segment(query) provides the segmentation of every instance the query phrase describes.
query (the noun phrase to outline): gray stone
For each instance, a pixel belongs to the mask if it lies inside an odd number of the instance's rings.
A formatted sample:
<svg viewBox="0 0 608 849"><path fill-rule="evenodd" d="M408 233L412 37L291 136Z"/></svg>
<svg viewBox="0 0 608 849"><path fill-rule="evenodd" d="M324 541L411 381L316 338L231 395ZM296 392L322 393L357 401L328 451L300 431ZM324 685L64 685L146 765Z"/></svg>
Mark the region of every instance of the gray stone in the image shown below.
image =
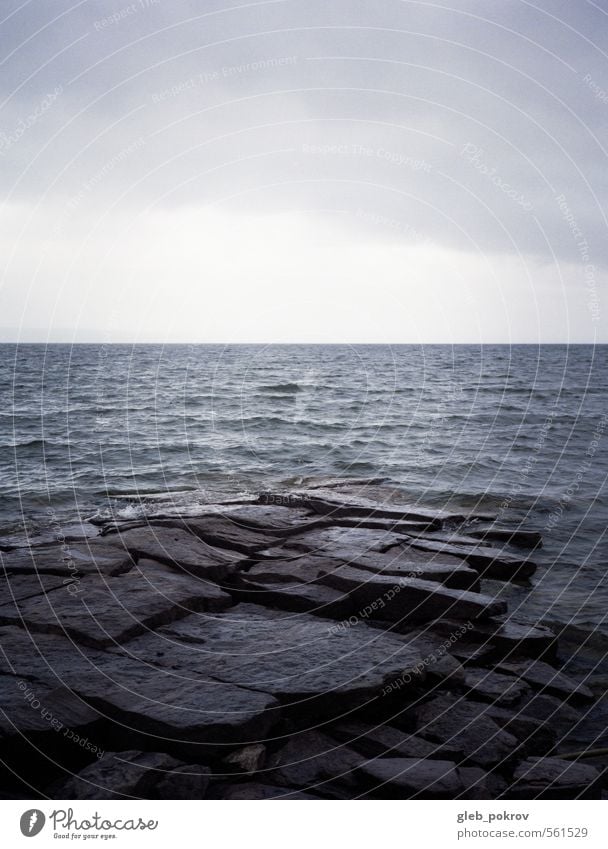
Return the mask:
<svg viewBox="0 0 608 849"><path fill-rule="evenodd" d="M310 789L323 789L322 785L332 781L349 786L354 783L353 772L364 763L364 759L360 754L317 731L311 731L292 736L287 744L269 759L266 776L274 783L290 787L298 787Z"/></svg>
<svg viewBox="0 0 608 849"><path fill-rule="evenodd" d="M230 772L245 776L250 776L261 770L264 766L266 759L267 750L265 745L261 743L256 743L241 748L236 751L231 753L223 759L223 763Z"/></svg>
<svg viewBox="0 0 608 849"><path fill-rule="evenodd" d="M576 798L599 799L601 791L599 771L593 767L588 765L552 757L544 758L533 757L520 763L514 773L513 781L507 794L507 798L524 799L572 799Z"/></svg>
<svg viewBox="0 0 608 849"><path fill-rule="evenodd" d="M152 798L157 799L178 800L201 799L205 798L210 778L210 772L208 768L199 764L184 764L165 774L156 784L152 792Z"/></svg>
<svg viewBox="0 0 608 849"><path fill-rule="evenodd" d="M414 734L410 734L388 725L380 725L376 727L371 727L366 723L354 721L335 724L331 726L330 732L333 737L370 758L381 756L409 758L437 758L445 760L461 754L459 749L448 744L434 743Z"/></svg>
<svg viewBox="0 0 608 849"><path fill-rule="evenodd" d="M525 656L535 658L546 655L551 656L555 651L557 639L553 631L546 627L538 625L534 626L520 621L512 617L508 617L504 622L501 618L475 622L475 627L468 636L468 641L480 644L483 651L487 651L490 647L499 654L508 657ZM453 629L456 623L450 620L443 619L432 624L432 628L439 633L449 634Z"/></svg>
<svg viewBox="0 0 608 849"><path fill-rule="evenodd" d="M520 701L522 697L531 693L530 688L524 683L509 676L483 669L471 668L466 670L465 685L471 694L482 701L487 701L502 705L512 705Z"/></svg>

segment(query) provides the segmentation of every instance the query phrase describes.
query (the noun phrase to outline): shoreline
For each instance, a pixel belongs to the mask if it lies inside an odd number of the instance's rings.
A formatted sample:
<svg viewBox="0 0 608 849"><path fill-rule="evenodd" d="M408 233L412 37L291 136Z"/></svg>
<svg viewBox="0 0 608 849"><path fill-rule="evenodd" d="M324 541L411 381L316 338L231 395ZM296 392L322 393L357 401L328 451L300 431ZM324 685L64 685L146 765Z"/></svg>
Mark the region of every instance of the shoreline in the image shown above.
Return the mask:
<svg viewBox="0 0 608 849"><path fill-rule="evenodd" d="M465 515L401 504L398 490L377 480L329 480L305 490L263 493L256 499L208 506L199 515L119 522L96 520L99 535L82 540L0 552L7 601L0 605L0 670L3 682L0 793L6 798L31 798L33 790L53 798L461 798L465 799L600 798L608 787L604 756L578 756L587 746L573 747L601 702L597 671L580 682L561 670L573 662L560 648L557 634L546 626L518 622L503 599L486 588L528 582L535 570L533 550L543 543L537 533L505 525L494 527L494 515Z"/></svg>

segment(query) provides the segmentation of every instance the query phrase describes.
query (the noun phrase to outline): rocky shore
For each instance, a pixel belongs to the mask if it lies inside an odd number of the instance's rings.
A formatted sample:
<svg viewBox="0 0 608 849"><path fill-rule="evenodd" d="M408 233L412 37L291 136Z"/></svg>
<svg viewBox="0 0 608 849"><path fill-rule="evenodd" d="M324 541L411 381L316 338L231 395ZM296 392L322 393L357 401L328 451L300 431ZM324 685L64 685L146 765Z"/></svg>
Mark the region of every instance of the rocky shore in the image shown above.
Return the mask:
<svg viewBox="0 0 608 849"><path fill-rule="evenodd" d="M496 524L493 516L459 515L406 505L398 492L378 481L327 481L303 491L263 493L256 499L212 505L197 517L157 517L137 522L100 522L97 537L65 539L0 552L3 588L0 616L0 791L3 798L105 799L116 798L303 799L402 798L473 799L600 798L608 785L604 754L574 749L570 741L598 708L601 679L575 680L563 670L568 660L555 629L522 622L509 613L504 591L515 582L526 587L535 571L533 550L543 543L537 533Z"/></svg>

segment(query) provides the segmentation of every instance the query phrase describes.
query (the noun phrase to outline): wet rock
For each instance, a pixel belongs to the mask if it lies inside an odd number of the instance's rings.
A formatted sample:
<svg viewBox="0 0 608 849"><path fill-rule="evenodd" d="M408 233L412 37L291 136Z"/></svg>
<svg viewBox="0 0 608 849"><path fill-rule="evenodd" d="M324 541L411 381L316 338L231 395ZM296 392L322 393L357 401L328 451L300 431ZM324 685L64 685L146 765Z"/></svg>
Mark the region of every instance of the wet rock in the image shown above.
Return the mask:
<svg viewBox="0 0 608 849"><path fill-rule="evenodd" d="M497 541L516 547L528 549L534 549L542 546L542 535L536 531L530 531L511 529L488 528L486 529L474 530L470 532L471 536L484 540Z"/></svg>
<svg viewBox="0 0 608 849"><path fill-rule="evenodd" d="M283 582L257 581L250 580L248 574L246 579L241 582L243 599L252 603L294 612L307 612L317 616L338 620L347 619L356 612L352 601L347 594L342 593L329 587L316 584L299 583L287 585Z"/></svg>
<svg viewBox="0 0 608 849"><path fill-rule="evenodd" d="M55 575L69 580L81 578L86 575L100 575L115 576L129 570L133 565L133 560L127 552L121 551L99 539L90 539L61 545L21 548L0 554L0 564L10 575Z"/></svg>
<svg viewBox="0 0 608 849"><path fill-rule="evenodd" d="M373 786L369 793L376 798L391 799L391 798L448 799L457 798L465 789L456 765L453 761L384 757L368 761L360 770Z"/></svg>
<svg viewBox="0 0 608 849"><path fill-rule="evenodd" d="M484 669L470 668L466 670L465 685L473 697L482 701L486 701L502 705L512 705L521 700L523 696L531 693L530 688L521 681L505 675Z"/></svg>
<svg viewBox="0 0 608 849"><path fill-rule="evenodd" d="M16 602L0 605L0 625L23 625L33 632L63 634L85 645L100 648L122 643L145 631L168 623L193 611L226 609L233 601L215 585L206 580L195 580L159 566L150 566L144 571L136 567L124 575L102 579L89 577L77 583L44 595L33 596Z"/></svg>
<svg viewBox="0 0 608 849"><path fill-rule="evenodd" d="M442 694L416 708L415 713L418 724L417 733L426 738L460 747L464 759L480 766L489 766L501 763L512 756L517 747L517 740L510 734L502 730L490 716L484 706L454 695Z"/></svg>
<svg viewBox="0 0 608 849"><path fill-rule="evenodd" d="M546 663L537 660L520 662L503 660L497 664L498 670L521 678L534 688L546 694L556 695L563 699L570 699L574 701L592 701L594 697L592 691L584 684L575 681Z"/></svg>
<svg viewBox="0 0 608 849"><path fill-rule="evenodd" d="M102 800L135 798L154 799L203 799L209 781L209 769L198 764L187 765L164 753L131 751L117 753L109 752L60 785L53 788L54 798Z"/></svg>
<svg viewBox="0 0 608 849"><path fill-rule="evenodd" d="M536 570L536 565L530 560L505 553L501 550L480 545L476 547L472 546L460 546L452 544L412 538L409 543L416 548L459 557L479 572L482 578L507 581L527 579L533 575Z"/></svg>
<svg viewBox="0 0 608 849"><path fill-rule="evenodd" d="M572 799L576 798L599 799L601 791L599 771L592 766L551 757L547 758L538 758L534 757L521 762L515 770L512 784L505 795L509 798L520 799Z"/></svg>
<svg viewBox="0 0 608 849"><path fill-rule="evenodd" d="M260 503L284 503L294 507L302 507L333 519L345 517L384 518L397 521L410 520L426 523L428 527L439 528L445 520L463 519L463 517L438 510L433 511L401 504L383 504L366 497L348 495L343 491L339 493L331 490L317 489L284 494L264 493L260 496Z"/></svg>
<svg viewBox="0 0 608 849"><path fill-rule="evenodd" d="M109 534L103 539L109 544L128 552L136 558L146 558L157 561L194 576L217 581L223 580L237 569L237 565L243 558L242 554L210 546L192 534L179 528L152 526L147 526Z"/></svg>
<svg viewBox="0 0 608 849"><path fill-rule="evenodd" d="M525 706L509 709L493 704L488 706L487 715L502 728L517 739L522 746L525 753L531 755L545 755L551 751L557 742L557 732L555 728L545 722L525 714Z"/></svg>
<svg viewBox="0 0 608 849"><path fill-rule="evenodd" d="M222 516L228 517L243 527L262 530L264 533L283 538L293 534L319 527L324 527L327 523L316 515L312 515L309 511L288 506L289 500L283 505L278 499L276 502L252 504L229 507L224 507L219 510Z"/></svg>
<svg viewBox="0 0 608 849"><path fill-rule="evenodd" d="M448 615L456 618L475 619L498 615L506 610L506 603L482 594L450 589L433 582L410 578L396 579L390 576L377 575L349 566L345 566L318 577L319 581L342 592L350 594L357 606L361 607L381 601L384 605L375 618L390 620L426 621Z"/></svg>
<svg viewBox="0 0 608 849"><path fill-rule="evenodd" d="M154 525L167 525L180 528L195 536L210 546L227 549L249 555L253 554L259 550L273 545L277 537L271 533L265 532L258 528L248 527L245 523L240 523L229 516L213 514L212 515L180 520L166 520L162 522L155 522Z"/></svg>
<svg viewBox="0 0 608 849"><path fill-rule="evenodd" d="M228 614L214 618L188 617L154 633L131 640L122 650L140 664L148 664L220 684L234 684L254 692L266 693L278 698L285 709L296 715L334 717L344 711L379 698L387 684L406 674L410 682L403 692L413 689L425 678L420 656L397 635L389 635L360 623L339 625L308 614L287 614L241 603Z"/></svg>
<svg viewBox="0 0 608 849"><path fill-rule="evenodd" d="M45 573L39 574L28 574L0 573L0 600L1 598L0 612L3 608L8 611L15 608L16 603L33 598L59 591L67 592L67 586L76 583L72 578L64 578L58 575ZM72 592L77 588L73 587Z"/></svg>
<svg viewBox="0 0 608 849"><path fill-rule="evenodd" d="M555 652L557 641L555 634L549 628L542 626L534 626L519 621L511 616L504 621L500 617L482 621L477 621L474 628L468 636L469 641L479 644L483 651L488 651L491 645L496 652L508 659L522 655L533 658L544 656L551 657ZM451 633L456 623L448 619L443 619L433 623L432 628L439 633Z"/></svg>

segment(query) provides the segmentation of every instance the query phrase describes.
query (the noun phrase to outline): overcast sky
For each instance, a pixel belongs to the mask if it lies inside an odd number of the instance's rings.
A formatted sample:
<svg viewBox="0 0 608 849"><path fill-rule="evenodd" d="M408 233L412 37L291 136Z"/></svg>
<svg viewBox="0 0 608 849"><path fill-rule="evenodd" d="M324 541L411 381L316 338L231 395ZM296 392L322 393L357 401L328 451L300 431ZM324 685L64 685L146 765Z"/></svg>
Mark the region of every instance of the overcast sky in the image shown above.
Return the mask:
<svg viewBox="0 0 608 849"><path fill-rule="evenodd" d="M608 0L419 0L270 0L245 4L197 0L26 0L2 0L0 7L0 339L7 341L309 342L607 342Z"/></svg>

